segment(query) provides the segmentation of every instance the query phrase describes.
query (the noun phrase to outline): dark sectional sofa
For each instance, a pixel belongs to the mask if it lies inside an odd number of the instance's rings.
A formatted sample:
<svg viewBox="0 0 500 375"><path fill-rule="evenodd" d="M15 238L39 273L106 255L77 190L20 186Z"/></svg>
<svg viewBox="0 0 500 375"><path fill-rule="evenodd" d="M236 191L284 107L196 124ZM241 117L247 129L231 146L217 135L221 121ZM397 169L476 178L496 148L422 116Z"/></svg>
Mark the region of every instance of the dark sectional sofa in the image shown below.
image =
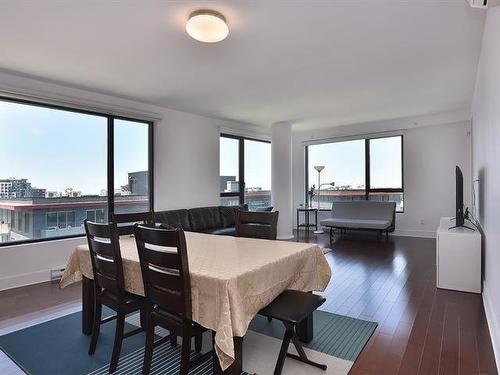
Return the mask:
<svg viewBox="0 0 500 375"><path fill-rule="evenodd" d="M181 228L186 231L190 231L220 235L235 235L235 229L236 217L238 210L248 210L248 205L241 205L237 206L219 206L203 207L187 209L181 209L155 212L154 215L155 222L169 225L175 227Z"/></svg>

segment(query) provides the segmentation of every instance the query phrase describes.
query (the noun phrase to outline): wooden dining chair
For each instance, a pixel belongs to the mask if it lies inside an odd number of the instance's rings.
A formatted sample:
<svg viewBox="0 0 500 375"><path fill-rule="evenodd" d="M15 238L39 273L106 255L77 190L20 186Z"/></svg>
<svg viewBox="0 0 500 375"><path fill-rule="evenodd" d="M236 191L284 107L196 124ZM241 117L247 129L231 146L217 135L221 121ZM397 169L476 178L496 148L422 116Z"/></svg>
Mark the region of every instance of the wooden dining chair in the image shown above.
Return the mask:
<svg viewBox="0 0 500 375"><path fill-rule="evenodd" d="M154 221L154 214L151 210L147 212L129 213L112 213L112 221L117 223L118 231L119 235L130 235L134 233L134 226L136 223L145 224L152 224Z"/></svg>
<svg viewBox="0 0 500 375"><path fill-rule="evenodd" d="M310 293L294 290L285 290L273 301L258 313L269 318L281 320L285 327L285 332L282 344L273 375L281 375L285 360L287 356L294 359L321 369L326 371L327 365L317 363L309 360L297 336L297 325L310 315L327 300L323 297ZM298 355L288 353L288 348L292 341L297 351Z"/></svg>
<svg viewBox="0 0 500 375"><path fill-rule="evenodd" d="M125 291L123 268L117 227L115 223L106 224L94 223L85 219L84 223L90 252L95 292L93 324L89 351L89 355L94 355L100 331L101 324L116 319L116 328L112 356L109 371L113 372L117 369L123 339L144 330L140 328L124 333L125 317L129 313L144 309L146 305L144 298ZM102 304L115 311L116 315L102 319Z"/></svg>
<svg viewBox="0 0 500 375"><path fill-rule="evenodd" d="M236 237L244 237L265 239L276 240L277 232L277 225L279 213L278 211L270 212L266 212L246 211L240 210L237 215L236 222Z"/></svg>
<svg viewBox="0 0 500 375"><path fill-rule="evenodd" d="M195 336L195 351L200 354L202 347L202 338L203 328L192 321L191 287L189 271L187 249L184 231L179 228L167 229L151 227L136 224L134 232L138 250L146 299L149 303L148 308L147 329L145 351L142 374L149 374L151 365L154 348L167 340L176 345L178 336L182 336L182 349L180 371L180 375L187 375L190 366L200 362L210 356L210 352L198 356L190 363L191 345L191 338ZM154 336L155 325L169 330L169 335L154 342Z"/></svg>

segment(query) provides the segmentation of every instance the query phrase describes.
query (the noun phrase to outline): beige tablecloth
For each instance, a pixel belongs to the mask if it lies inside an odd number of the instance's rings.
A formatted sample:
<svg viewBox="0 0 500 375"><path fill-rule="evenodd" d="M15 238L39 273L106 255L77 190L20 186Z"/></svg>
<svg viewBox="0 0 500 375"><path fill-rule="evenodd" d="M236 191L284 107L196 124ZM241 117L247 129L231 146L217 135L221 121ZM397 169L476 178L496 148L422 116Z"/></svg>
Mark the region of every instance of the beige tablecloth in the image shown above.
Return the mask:
<svg viewBox="0 0 500 375"><path fill-rule="evenodd" d="M186 232L186 236L192 293L192 320L215 332L215 349L224 370L234 361L234 351L233 336L244 336L250 322L260 309L268 304L285 289L294 289L306 291L323 291L331 277L330 268L321 249L314 244L241 238ZM124 235L120 240L126 290L135 294L144 295L143 284L135 239ZM63 287L81 279L83 275L92 279L92 269L87 245L82 245L77 247L70 257L60 284Z"/></svg>

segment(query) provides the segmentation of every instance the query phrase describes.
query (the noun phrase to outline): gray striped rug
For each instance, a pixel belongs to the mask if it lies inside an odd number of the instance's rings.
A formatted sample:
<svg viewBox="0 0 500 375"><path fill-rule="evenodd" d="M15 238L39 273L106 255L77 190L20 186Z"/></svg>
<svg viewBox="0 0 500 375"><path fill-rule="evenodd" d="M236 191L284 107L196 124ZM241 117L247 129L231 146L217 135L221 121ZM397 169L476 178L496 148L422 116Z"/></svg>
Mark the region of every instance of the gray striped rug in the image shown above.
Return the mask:
<svg viewBox="0 0 500 375"><path fill-rule="evenodd" d="M150 375L178 375L181 352L180 346L172 348L169 342L167 342L154 349L152 366ZM144 349L142 348L120 358L119 365L117 371L113 374L122 375L136 375L141 373L144 355ZM209 375L213 374L212 369L212 360L210 358L190 369L189 375ZM109 366L105 366L90 373L89 375L107 375L109 372ZM196 357L193 351L191 358ZM241 375L249 375L245 373Z"/></svg>
<svg viewBox="0 0 500 375"><path fill-rule="evenodd" d="M377 326L377 323L322 311L315 311L314 316L314 339L304 347L349 361L354 361L358 356L373 333ZM250 326L251 330L274 337L278 339L282 339L284 334L284 329L282 324L277 321L268 322L267 319L261 316L256 316Z"/></svg>
<svg viewBox="0 0 500 375"><path fill-rule="evenodd" d="M170 342L166 342L154 349L150 375L177 375L179 371L179 367L181 354L181 345L173 348L170 344ZM144 355L144 347L133 352L120 357L119 364L117 370L114 374L119 375L135 375L141 373ZM208 359L191 368L189 374L192 375L212 375L212 358ZM134 314L126 318L126 322L136 326L140 326L140 314ZM87 375L107 375L109 372L109 365L100 368ZM160 337L168 336L168 331L160 327L155 327L155 334ZM192 351L191 359L195 358L196 354ZM243 371L242 375L249 375ZM205 343L211 340L204 340Z"/></svg>
<svg viewBox="0 0 500 375"><path fill-rule="evenodd" d="M314 316L314 338L312 342L304 346L309 349L308 353L316 354L320 356L317 360L330 364L328 373L347 373L376 328L377 323L320 311L315 311ZM172 348L168 342L154 349L151 375L177 375L180 361L180 346ZM278 321L268 322L266 318L258 316L250 324L250 330L269 337L264 344L277 350L284 333L283 325ZM128 375L137 374L141 371L144 352L143 347L120 358L117 375ZM210 357L190 370L190 375L212 375L212 361ZM255 368L251 371L264 374L273 369L277 357L274 353L264 360L262 352L256 356L264 361L269 361L265 370L257 371L261 368ZM140 325L139 314L127 317L127 322L136 326ZM89 375L101 375L108 374L108 365L90 373ZM155 333L159 336L166 336L169 332L157 326ZM298 362L291 360L285 363L289 366L305 366ZM316 369L309 367L302 373L313 374ZM246 372L241 375L248 375Z"/></svg>

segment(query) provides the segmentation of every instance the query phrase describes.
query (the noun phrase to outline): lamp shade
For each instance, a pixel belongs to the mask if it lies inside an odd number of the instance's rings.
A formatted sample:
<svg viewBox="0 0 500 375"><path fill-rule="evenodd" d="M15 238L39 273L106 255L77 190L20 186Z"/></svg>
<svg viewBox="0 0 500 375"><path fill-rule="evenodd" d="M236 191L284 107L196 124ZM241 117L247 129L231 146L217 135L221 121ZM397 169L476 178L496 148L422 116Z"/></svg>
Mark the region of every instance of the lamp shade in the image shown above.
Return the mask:
<svg viewBox="0 0 500 375"><path fill-rule="evenodd" d="M317 172L321 172L325 167L326 166L314 166L314 168Z"/></svg>

